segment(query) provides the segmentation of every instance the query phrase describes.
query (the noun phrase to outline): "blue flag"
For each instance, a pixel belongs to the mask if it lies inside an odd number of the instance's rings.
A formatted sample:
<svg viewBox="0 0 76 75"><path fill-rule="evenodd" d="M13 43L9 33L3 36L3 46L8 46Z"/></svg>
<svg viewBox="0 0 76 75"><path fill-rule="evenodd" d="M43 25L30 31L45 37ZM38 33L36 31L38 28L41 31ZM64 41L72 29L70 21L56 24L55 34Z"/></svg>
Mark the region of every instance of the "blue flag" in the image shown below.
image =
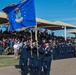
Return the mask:
<svg viewBox="0 0 76 75"><path fill-rule="evenodd" d="M18 4L11 4L9 6L7 6L2 9L6 14L9 14L13 10L16 8L20 6L22 6L20 4L23 3L25 0L24 0L18 3ZM24 4L25 4L25 3ZM23 4L22 4L23 5Z"/></svg>
<svg viewBox="0 0 76 75"><path fill-rule="evenodd" d="M10 25L10 31L14 30L25 27L34 26L36 25L36 20L35 11L34 0L24 0L17 5L16 5L15 9L13 6L14 10L12 10L9 14L8 12L8 17ZM8 11L8 10L7 9L7 11Z"/></svg>
<svg viewBox="0 0 76 75"><path fill-rule="evenodd" d="M20 4L14 5L16 4L11 4L13 5L10 5L2 9L6 14L8 14L18 6Z"/></svg>

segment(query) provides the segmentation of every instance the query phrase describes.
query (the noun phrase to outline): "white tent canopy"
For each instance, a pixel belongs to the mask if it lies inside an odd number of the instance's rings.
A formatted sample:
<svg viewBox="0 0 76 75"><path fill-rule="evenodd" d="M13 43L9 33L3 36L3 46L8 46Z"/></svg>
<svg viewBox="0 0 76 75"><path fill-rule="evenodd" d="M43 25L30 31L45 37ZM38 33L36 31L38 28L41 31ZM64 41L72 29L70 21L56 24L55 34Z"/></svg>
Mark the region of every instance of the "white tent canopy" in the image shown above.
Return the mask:
<svg viewBox="0 0 76 75"><path fill-rule="evenodd" d="M36 21L40 23L36 25L41 28L46 28L52 30L62 30L64 28L65 41L66 39L66 29L75 29L76 27L76 26L63 22L58 21L54 22L52 22L45 20L37 18L36 20L38 20ZM42 24L43 24L43 25L42 26Z"/></svg>
<svg viewBox="0 0 76 75"><path fill-rule="evenodd" d="M0 24L3 24L8 22L7 17L7 15L5 13L1 12L0 13Z"/></svg>
<svg viewBox="0 0 76 75"><path fill-rule="evenodd" d="M57 22L54 22L54 24L58 24L60 26L65 27L65 25L68 29L72 28L76 28L76 26L74 26L74 25L63 22L59 21L55 21Z"/></svg>
<svg viewBox="0 0 76 75"><path fill-rule="evenodd" d="M44 28L52 30L62 30L64 27L65 39L66 41L66 29L72 29L76 28L76 26L66 23L58 21L54 22L51 22L43 19L37 18L36 17L37 27L40 28ZM8 23L7 16L5 13L1 12L0 13L0 24Z"/></svg>
<svg viewBox="0 0 76 75"><path fill-rule="evenodd" d="M75 29L76 27L76 26L75 26L71 24L70 24L63 22L58 21L54 22L54 23L59 25L63 27L61 28L64 28L64 33L65 39L66 41L66 29Z"/></svg>
<svg viewBox="0 0 76 75"><path fill-rule="evenodd" d="M0 18L7 18L7 15L5 13L1 12L0 13Z"/></svg>
<svg viewBox="0 0 76 75"><path fill-rule="evenodd" d="M76 34L76 29L74 29L68 32L71 32L69 33Z"/></svg>
<svg viewBox="0 0 76 75"><path fill-rule="evenodd" d="M51 27L57 27L57 25L55 24L52 23L54 22L50 22L50 21L38 18L36 18L37 26L37 27L42 28L47 28L47 30L49 26L51 31L52 30L54 29Z"/></svg>

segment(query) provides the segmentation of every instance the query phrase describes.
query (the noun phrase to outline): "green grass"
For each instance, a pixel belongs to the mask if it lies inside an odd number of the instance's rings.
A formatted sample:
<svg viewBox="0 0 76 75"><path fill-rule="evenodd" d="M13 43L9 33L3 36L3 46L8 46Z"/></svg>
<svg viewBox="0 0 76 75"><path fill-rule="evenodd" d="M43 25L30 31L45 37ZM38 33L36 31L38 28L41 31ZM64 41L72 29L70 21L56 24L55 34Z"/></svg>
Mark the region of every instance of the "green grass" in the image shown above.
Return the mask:
<svg viewBox="0 0 76 75"><path fill-rule="evenodd" d="M0 67L12 66L17 65L19 64L19 60L18 59L16 60L12 57L0 57Z"/></svg>

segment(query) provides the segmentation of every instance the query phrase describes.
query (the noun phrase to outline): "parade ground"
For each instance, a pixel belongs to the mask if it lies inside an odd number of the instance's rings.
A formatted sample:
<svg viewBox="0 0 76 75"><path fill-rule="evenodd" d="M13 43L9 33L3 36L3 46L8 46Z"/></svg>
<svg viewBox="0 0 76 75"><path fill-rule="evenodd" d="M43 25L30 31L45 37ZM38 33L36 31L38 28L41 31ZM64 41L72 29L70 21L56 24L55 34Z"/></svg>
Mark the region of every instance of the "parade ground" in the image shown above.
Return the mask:
<svg viewBox="0 0 76 75"><path fill-rule="evenodd" d="M51 74L49 75L76 75L76 58L72 58L68 59L54 60L52 61L51 72ZM16 64L15 66L1 67L0 68L0 75L21 75L20 72L20 70L18 66Z"/></svg>

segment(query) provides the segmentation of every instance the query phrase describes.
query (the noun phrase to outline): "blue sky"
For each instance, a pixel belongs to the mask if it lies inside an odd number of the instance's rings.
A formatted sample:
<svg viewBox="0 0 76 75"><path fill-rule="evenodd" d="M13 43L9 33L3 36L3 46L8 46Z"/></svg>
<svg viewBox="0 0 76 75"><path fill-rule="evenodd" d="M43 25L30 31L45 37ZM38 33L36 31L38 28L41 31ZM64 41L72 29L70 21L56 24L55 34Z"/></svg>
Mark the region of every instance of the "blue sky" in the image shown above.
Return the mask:
<svg viewBox="0 0 76 75"><path fill-rule="evenodd" d="M75 25L76 25L76 0L35 0L35 4L36 14L37 17L51 21L60 21L68 23ZM1 0L0 3L0 10L1 12L1 8L2 8L12 3L17 3L22 0ZM57 35L61 36L63 32L63 29L60 34L60 31L56 31L55 34L56 35ZM70 34L66 35L69 36L70 36Z"/></svg>

